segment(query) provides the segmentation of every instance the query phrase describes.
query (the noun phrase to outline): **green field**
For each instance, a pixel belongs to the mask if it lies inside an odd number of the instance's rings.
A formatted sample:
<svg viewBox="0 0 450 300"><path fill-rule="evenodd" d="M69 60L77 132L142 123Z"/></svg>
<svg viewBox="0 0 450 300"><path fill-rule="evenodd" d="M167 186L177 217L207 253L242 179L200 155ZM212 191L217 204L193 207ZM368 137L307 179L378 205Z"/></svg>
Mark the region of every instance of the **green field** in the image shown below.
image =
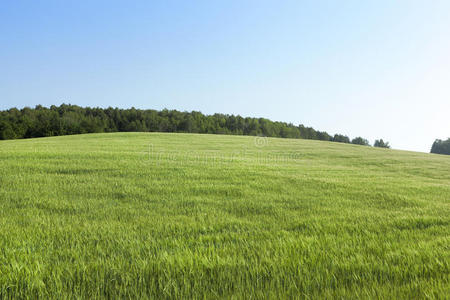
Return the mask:
<svg viewBox="0 0 450 300"><path fill-rule="evenodd" d="M206 298L336 298L443 298L450 296L450 156L437 155L317 141L217 135L144 133L110 133L5 141L0 142L0 298Z"/></svg>

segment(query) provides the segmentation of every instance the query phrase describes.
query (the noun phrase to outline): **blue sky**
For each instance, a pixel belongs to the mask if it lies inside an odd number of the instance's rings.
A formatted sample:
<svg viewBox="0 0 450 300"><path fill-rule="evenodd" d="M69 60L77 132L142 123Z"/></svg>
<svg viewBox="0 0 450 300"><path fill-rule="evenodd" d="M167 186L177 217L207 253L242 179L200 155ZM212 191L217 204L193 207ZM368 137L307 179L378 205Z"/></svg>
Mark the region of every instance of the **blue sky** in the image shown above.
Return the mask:
<svg viewBox="0 0 450 300"><path fill-rule="evenodd" d="M394 148L428 152L435 138L450 137L450 1L240 1L0 1L0 109L15 107L69 103L85 106L193 110L209 114L217 112L267 118L311 126L319 130L368 138L372 143L375 138L387 139Z"/></svg>

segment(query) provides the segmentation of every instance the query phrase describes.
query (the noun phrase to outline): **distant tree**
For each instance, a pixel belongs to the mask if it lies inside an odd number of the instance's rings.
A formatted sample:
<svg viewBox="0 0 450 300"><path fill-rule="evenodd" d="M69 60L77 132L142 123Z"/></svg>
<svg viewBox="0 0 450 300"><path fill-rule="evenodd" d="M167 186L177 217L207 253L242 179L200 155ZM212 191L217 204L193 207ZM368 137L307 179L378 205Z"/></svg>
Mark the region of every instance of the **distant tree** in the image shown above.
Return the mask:
<svg viewBox="0 0 450 300"><path fill-rule="evenodd" d="M353 144L369 146L370 145L368 140L361 137L357 137L353 139L352 139L351 143Z"/></svg>
<svg viewBox="0 0 450 300"><path fill-rule="evenodd" d="M0 123L0 139L4 140L8 139L12 139L16 138L15 133L11 126L8 122L2 121Z"/></svg>
<svg viewBox="0 0 450 300"><path fill-rule="evenodd" d="M390 146L388 142L384 142L383 139L379 139L381 140L375 140L374 147L386 148L390 148Z"/></svg>
<svg viewBox="0 0 450 300"><path fill-rule="evenodd" d="M443 154L450 155L450 138L446 139L448 140L444 140L436 139L432 146L430 153Z"/></svg>
<svg viewBox="0 0 450 300"><path fill-rule="evenodd" d="M328 141L332 141L333 138L326 132L318 131L317 132L317 139L320 140Z"/></svg>
<svg viewBox="0 0 450 300"><path fill-rule="evenodd" d="M299 125L298 127L300 131L300 134L301 138L308 139L317 139L317 131L310 127L306 127L303 125Z"/></svg>
<svg viewBox="0 0 450 300"><path fill-rule="evenodd" d="M350 140L348 136L343 135L339 134L335 134L333 138L333 142L350 143Z"/></svg>

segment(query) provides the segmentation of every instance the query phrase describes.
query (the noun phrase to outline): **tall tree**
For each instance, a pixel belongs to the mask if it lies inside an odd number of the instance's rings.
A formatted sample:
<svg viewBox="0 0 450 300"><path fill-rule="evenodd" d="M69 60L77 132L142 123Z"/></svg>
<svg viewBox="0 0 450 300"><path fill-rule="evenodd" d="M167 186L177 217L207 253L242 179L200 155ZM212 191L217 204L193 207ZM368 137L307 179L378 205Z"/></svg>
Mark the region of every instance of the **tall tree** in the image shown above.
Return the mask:
<svg viewBox="0 0 450 300"><path fill-rule="evenodd" d="M448 140L444 140L436 139L432 146L431 151L429 152L433 153L438 154L443 154L450 155L450 138L446 139Z"/></svg>
<svg viewBox="0 0 450 300"><path fill-rule="evenodd" d="M386 148L390 148L389 142L384 142L383 139L378 139L380 140L375 140L374 145L374 147Z"/></svg>
<svg viewBox="0 0 450 300"><path fill-rule="evenodd" d="M353 139L352 139L351 143L353 144L369 146L370 145L368 140L361 137L357 137Z"/></svg>
<svg viewBox="0 0 450 300"><path fill-rule="evenodd" d="M346 143L350 143L350 140L348 136L343 135L339 134L335 134L333 138L333 141L336 142Z"/></svg>

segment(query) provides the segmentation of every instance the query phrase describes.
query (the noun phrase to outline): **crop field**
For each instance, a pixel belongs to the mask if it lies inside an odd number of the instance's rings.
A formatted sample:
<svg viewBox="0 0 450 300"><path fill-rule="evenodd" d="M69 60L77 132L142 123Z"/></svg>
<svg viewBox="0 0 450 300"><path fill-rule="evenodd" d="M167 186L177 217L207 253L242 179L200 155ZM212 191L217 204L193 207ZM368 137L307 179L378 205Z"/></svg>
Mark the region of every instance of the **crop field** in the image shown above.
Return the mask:
<svg viewBox="0 0 450 300"><path fill-rule="evenodd" d="M242 299L285 298L315 299L320 298L382 298L401 299L416 298L445 299L450 293L450 156L392 150L318 141L218 135L146 133L108 133L6 141L0 141L0 298L84 298L148 298L205 299L228 298Z"/></svg>

